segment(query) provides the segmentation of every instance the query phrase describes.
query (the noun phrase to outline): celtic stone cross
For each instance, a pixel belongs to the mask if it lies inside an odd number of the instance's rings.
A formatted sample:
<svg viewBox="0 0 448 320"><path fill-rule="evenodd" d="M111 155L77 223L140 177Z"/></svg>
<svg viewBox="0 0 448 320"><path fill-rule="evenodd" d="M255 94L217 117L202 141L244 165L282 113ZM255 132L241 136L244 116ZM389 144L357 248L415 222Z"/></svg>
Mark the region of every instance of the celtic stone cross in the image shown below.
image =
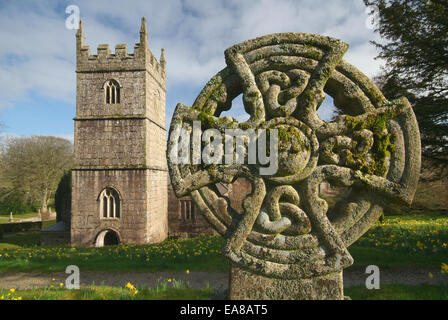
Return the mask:
<svg viewBox="0 0 448 320"><path fill-rule="evenodd" d="M220 71L208 82L191 108L178 103L171 122L167 153L170 177L177 197L190 194L206 219L227 241L222 251L231 262L230 283L230 299L343 299L342 270L352 264L353 260L347 248L370 228L382 213L382 207L390 201L411 202L415 193L420 167L420 138L417 123L409 102L404 98L388 101L374 84L355 67L341 59L349 46L340 40L318 35L303 33L282 33L263 36L235 45L225 51L227 67ZM253 188L243 201L243 213L236 213L216 188L216 183L231 183L241 177L247 179ZM319 185L324 181L350 188L350 193L330 210L326 201L319 196ZM221 113L232 108L232 100L242 93L245 111L251 116L246 122L239 122L230 116L220 117ZM332 122L323 121L317 112L326 94L332 97L339 114ZM266 174L267 161L267 157L274 162L276 170ZM232 146L238 149L238 156L229 155ZM265 143L265 155L256 152ZM242 138L239 148L236 141L241 133ZM222 140L231 143L221 146Z"/></svg>

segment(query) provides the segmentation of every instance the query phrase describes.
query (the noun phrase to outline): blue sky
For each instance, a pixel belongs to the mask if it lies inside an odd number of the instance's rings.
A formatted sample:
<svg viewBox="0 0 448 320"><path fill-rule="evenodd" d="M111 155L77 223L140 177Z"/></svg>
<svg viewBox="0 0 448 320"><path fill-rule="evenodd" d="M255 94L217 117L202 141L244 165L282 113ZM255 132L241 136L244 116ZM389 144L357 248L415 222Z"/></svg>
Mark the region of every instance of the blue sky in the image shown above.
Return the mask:
<svg viewBox="0 0 448 320"><path fill-rule="evenodd" d="M98 44L108 43L112 49L118 43L128 43L128 49L132 52L134 43L138 42L141 16L146 16L151 51L159 58L161 47L165 48L167 63L167 124L178 101L190 106L207 81L225 65L223 52L229 46L254 37L277 32L310 32L336 37L349 43L350 47L344 59L358 67L362 72L371 77L379 72L380 61L374 59L377 53L370 40L379 40L368 25L366 9L361 0L192 0L66 1L20 1L0 1L0 108L0 120L6 127L2 130L10 135L52 135L73 139L73 118L75 114L75 31L65 28L66 6L78 5L86 36L86 43L95 55ZM327 99L319 113L325 118L331 113L331 99ZM232 115L238 118L243 116L236 111Z"/></svg>

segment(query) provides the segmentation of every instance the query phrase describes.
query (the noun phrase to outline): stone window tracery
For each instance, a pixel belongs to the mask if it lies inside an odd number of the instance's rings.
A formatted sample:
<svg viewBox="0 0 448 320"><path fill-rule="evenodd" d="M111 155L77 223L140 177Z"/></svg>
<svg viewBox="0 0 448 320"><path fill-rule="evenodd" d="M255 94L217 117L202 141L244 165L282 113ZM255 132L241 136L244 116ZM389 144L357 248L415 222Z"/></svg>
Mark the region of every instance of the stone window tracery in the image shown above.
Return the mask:
<svg viewBox="0 0 448 320"><path fill-rule="evenodd" d="M185 221L188 220L195 220L195 206L193 202L189 199L187 200L180 200L180 215L181 219Z"/></svg>
<svg viewBox="0 0 448 320"><path fill-rule="evenodd" d="M118 193L115 189L108 187L102 191L99 198L100 202L100 213L102 218L120 218L121 212L121 202L120 197Z"/></svg>
<svg viewBox="0 0 448 320"><path fill-rule="evenodd" d="M108 104L119 104L120 102L120 87L119 83L115 80L107 80L104 86L105 99L105 103Z"/></svg>

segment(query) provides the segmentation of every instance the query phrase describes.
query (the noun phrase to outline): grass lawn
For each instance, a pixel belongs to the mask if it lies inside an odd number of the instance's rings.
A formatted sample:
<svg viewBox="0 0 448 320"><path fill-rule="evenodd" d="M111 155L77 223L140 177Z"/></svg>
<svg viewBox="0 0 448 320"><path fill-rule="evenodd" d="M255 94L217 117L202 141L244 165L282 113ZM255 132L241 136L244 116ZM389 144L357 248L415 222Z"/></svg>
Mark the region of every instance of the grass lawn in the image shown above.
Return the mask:
<svg viewBox="0 0 448 320"><path fill-rule="evenodd" d="M98 286L83 287L78 290L70 290L63 288L46 288L22 290L6 289L0 289L0 300L185 300L210 300L211 288L197 289L193 289L189 288L184 285L172 286L160 285L155 288L140 287L136 288L132 286L123 288L118 287Z"/></svg>
<svg viewBox="0 0 448 320"><path fill-rule="evenodd" d="M21 219L24 219L37 217L38 213L34 212L29 212L27 213L13 214L14 221L17 221ZM10 215L8 214L10 213L6 214L2 213L1 215L0 213L0 223L4 223L9 222Z"/></svg>
<svg viewBox="0 0 448 320"><path fill-rule="evenodd" d="M439 286L422 284L423 285L410 285L392 284L390 285L383 285L377 290L374 289L370 290L363 286L359 286L347 288L344 290L344 294L354 300L448 300L448 286L444 285Z"/></svg>
<svg viewBox="0 0 448 320"><path fill-rule="evenodd" d="M373 264L377 265L381 268L395 267L404 266L413 266L440 267L442 262L448 263L448 214L443 214L434 213L432 214L421 214L405 216L394 216L386 217L384 224L378 222L365 234L348 249L355 260L354 265L350 268L364 268L368 265Z"/></svg>
<svg viewBox="0 0 448 320"><path fill-rule="evenodd" d="M66 266L72 264L79 266L81 270L100 271L144 271L148 272L167 271L183 271L187 269L194 271L228 271L228 260L220 253L224 240L218 236L206 236L189 239L168 239L160 244L143 246L131 245L122 245L99 248L39 247L39 234L34 233L26 234L0 240L0 271L38 271L49 272L65 270ZM382 268L406 266L422 266L439 268L442 262L448 263L448 215L434 214L386 217L385 224L378 223L374 226L349 249L355 260L355 264L350 268L364 268L368 265L374 264Z"/></svg>
<svg viewBox="0 0 448 320"><path fill-rule="evenodd" d="M55 247L25 246L17 248L18 238L14 239L15 244L8 243L9 248L0 249L0 271L39 271L48 272L65 270L66 266L72 264L77 265L81 270L100 271L144 271L148 272L165 271L184 271L188 269L192 271L227 271L228 263L221 253L221 248L224 243L222 237L212 236L205 236L189 239L168 239L161 244L144 246L130 245L122 245L99 248L85 248ZM34 235L22 235L31 243L36 240ZM10 239L4 239L1 241L10 241Z"/></svg>
<svg viewBox="0 0 448 320"><path fill-rule="evenodd" d="M155 288L125 288L101 286L97 286L83 287L78 290L70 290L62 288L47 288L20 290L0 289L0 300L13 300L17 299L22 300L180 300L184 299L193 300L210 300L211 288L199 289L191 289L184 286L177 287L171 287L160 285ZM448 286L424 285L415 285L417 286L393 284L394 285L384 285L378 290L369 290L362 286L358 286L345 289L345 295L350 297L353 300L444 300L448 299Z"/></svg>
<svg viewBox="0 0 448 320"><path fill-rule="evenodd" d="M99 248L71 248L67 246L51 247L41 247L39 233L25 232L0 240L0 272L13 271L19 272L40 271L47 272L62 271L70 264L78 265L81 270L100 271L144 271L148 272L167 271L228 271L228 260L220 253L224 240L218 236L205 236L189 239L168 239L160 244L143 246L131 245L122 245ZM448 263L448 215L434 214L386 217L384 224L378 223L353 245L349 249L355 260L355 264L350 268L362 268L373 263L381 268L418 266L440 268L442 262ZM42 288L34 290L18 290L12 293L7 289L0 291L0 298L7 299L85 299L89 300L118 299L146 300L151 299L210 299L211 289L189 289L188 284L168 285L161 284L152 289L145 287L135 289L100 286L85 287L78 290L69 290L62 288ZM354 300L448 299L448 286L424 285L413 286L409 285L381 285L381 290L369 290L362 286L350 287L345 290L345 294Z"/></svg>

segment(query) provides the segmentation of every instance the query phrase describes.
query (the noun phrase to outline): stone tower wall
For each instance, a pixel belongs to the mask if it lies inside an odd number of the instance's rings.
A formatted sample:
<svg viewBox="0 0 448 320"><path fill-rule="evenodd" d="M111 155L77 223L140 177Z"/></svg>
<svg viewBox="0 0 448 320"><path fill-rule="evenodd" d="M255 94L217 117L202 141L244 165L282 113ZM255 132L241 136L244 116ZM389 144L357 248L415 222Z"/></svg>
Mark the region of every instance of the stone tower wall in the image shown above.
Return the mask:
<svg viewBox="0 0 448 320"><path fill-rule="evenodd" d="M99 233L107 228L115 231L119 234L121 242L126 243L134 243L141 244L146 243L147 217L148 199L143 191L147 182L146 175L146 170L74 170L72 178L73 182L72 189L72 217L71 244L77 246L91 246L95 245L96 238ZM120 219L107 219L101 218L101 213L99 207L99 201L98 197L102 190L108 186L114 187L120 193L122 213Z"/></svg>
<svg viewBox="0 0 448 320"><path fill-rule="evenodd" d="M113 55L107 45L98 45L98 55L91 55L89 47L84 45L84 36L81 25L77 34L77 110L75 119L75 167L73 171L72 184L71 244L75 246L93 246L99 234L105 230L113 230L118 235L120 242L140 244L159 242L164 240L168 234L167 207L167 174L165 150L166 146L165 111L166 79L166 68L163 52L159 63L148 48L145 22L143 20L140 32L140 43L135 45L133 54L128 54L126 45L117 45ZM104 218L101 213L99 195L107 187L115 189L119 194L121 207L120 218ZM120 104L106 104L104 86L105 82L112 79L118 82L120 89Z"/></svg>
<svg viewBox="0 0 448 320"><path fill-rule="evenodd" d="M81 120L75 122L76 141L75 146L75 160L76 166L93 169L98 168L106 168L110 169L128 167L143 167L147 165L146 160L146 121L139 119L97 119L95 120Z"/></svg>

